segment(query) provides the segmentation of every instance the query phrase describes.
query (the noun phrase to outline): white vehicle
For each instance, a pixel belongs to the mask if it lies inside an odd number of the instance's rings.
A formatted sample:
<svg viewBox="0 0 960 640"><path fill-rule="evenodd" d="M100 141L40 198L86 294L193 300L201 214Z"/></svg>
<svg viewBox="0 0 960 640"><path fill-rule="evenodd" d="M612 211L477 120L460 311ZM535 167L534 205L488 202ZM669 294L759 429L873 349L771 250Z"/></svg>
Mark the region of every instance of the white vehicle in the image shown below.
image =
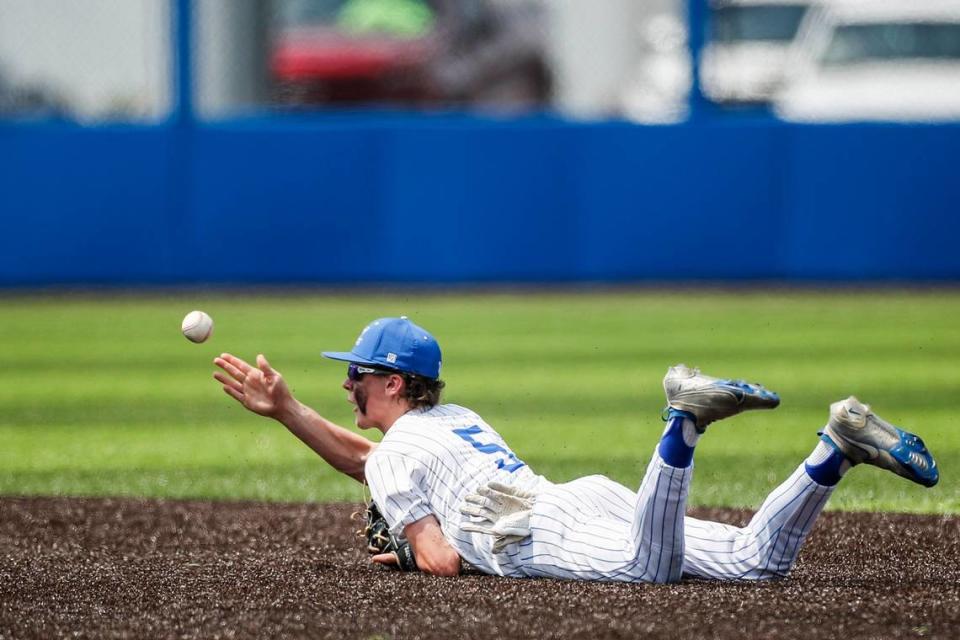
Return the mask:
<svg viewBox="0 0 960 640"><path fill-rule="evenodd" d="M960 119L960 0L893 1L889 0L834 0L811 14L798 36L787 84L775 103L775 112L783 119L812 122L869 121L939 121Z"/></svg>
<svg viewBox="0 0 960 640"><path fill-rule="evenodd" d="M713 101L723 103L768 103L780 88L790 47L810 6L810 0L716 0L712 5L710 24L711 36L702 53L701 80L704 94Z"/></svg>

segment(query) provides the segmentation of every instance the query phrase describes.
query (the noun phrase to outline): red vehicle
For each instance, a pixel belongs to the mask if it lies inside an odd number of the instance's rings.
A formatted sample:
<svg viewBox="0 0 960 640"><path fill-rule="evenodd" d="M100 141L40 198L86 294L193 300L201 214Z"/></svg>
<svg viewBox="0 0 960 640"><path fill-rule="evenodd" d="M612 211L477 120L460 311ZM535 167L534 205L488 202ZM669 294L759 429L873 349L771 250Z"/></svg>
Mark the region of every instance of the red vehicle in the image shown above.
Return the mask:
<svg viewBox="0 0 960 640"><path fill-rule="evenodd" d="M512 5L509 10L495 6L487 0L274 0L271 60L276 102L297 105L456 105L485 104L510 107L544 105L550 98L550 81L544 53L538 12L532 6Z"/></svg>

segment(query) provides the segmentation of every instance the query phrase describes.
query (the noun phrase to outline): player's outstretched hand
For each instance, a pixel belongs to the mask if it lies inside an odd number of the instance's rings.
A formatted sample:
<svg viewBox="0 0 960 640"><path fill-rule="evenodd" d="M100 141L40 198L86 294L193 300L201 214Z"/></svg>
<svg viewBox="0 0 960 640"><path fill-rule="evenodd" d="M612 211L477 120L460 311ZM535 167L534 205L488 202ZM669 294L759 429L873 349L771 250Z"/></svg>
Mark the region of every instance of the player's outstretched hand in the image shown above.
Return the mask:
<svg viewBox="0 0 960 640"><path fill-rule="evenodd" d="M225 392L251 411L264 416L275 418L294 401L292 396L281 374L270 366L263 354L257 355L257 367L253 366L241 359L228 353L223 353L212 362L223 370L214 372L213 377L221 383Z"/></svg>

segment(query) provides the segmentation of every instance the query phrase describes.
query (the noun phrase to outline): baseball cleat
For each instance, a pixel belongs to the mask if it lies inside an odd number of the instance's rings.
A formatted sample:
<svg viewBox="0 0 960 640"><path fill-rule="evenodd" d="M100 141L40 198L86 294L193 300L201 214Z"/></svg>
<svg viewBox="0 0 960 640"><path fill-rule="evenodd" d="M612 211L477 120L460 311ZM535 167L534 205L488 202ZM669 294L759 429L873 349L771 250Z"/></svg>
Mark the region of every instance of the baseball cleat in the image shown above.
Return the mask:
<svg viewBox="0 0 960 640"><path fill-rule="evenodd" d="M702 433L710 423L748 410L776 408L780 402L780 396L758 384L748 383L742 380L721 379L701 374L699 369L691 369L682 363L670 368L664 378L663 383L669 408L694 415L697 430Z"/></svg>
<svg viewBox="0 0 960 640"><path fill-rule="evenodd" d="M927 487L933 487L939 481L939 473L935 460L919 437L903 430L885 421L871 411L869 406L858 401L853 395L846 399L831 404L829 422L821 433L854 464L865 463L886 469Z"/></svg>

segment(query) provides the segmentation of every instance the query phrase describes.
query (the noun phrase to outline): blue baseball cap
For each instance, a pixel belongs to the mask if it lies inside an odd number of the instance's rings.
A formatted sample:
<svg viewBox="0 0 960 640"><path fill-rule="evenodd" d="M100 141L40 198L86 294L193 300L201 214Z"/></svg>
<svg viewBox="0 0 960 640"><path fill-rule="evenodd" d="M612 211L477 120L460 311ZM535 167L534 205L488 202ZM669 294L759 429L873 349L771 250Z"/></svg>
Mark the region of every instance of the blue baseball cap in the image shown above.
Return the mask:
<svg viewBox="0 0 960 640"><path fill-rule="evenodd" d="M435 338L427 331L410 321L406 316L396 318L381 318L373 321L364 328L357 339L352 350L348 352L322 352L323 356L330 359L385 368L435 379L439 377L441 366L441 350Z"/></svg>

